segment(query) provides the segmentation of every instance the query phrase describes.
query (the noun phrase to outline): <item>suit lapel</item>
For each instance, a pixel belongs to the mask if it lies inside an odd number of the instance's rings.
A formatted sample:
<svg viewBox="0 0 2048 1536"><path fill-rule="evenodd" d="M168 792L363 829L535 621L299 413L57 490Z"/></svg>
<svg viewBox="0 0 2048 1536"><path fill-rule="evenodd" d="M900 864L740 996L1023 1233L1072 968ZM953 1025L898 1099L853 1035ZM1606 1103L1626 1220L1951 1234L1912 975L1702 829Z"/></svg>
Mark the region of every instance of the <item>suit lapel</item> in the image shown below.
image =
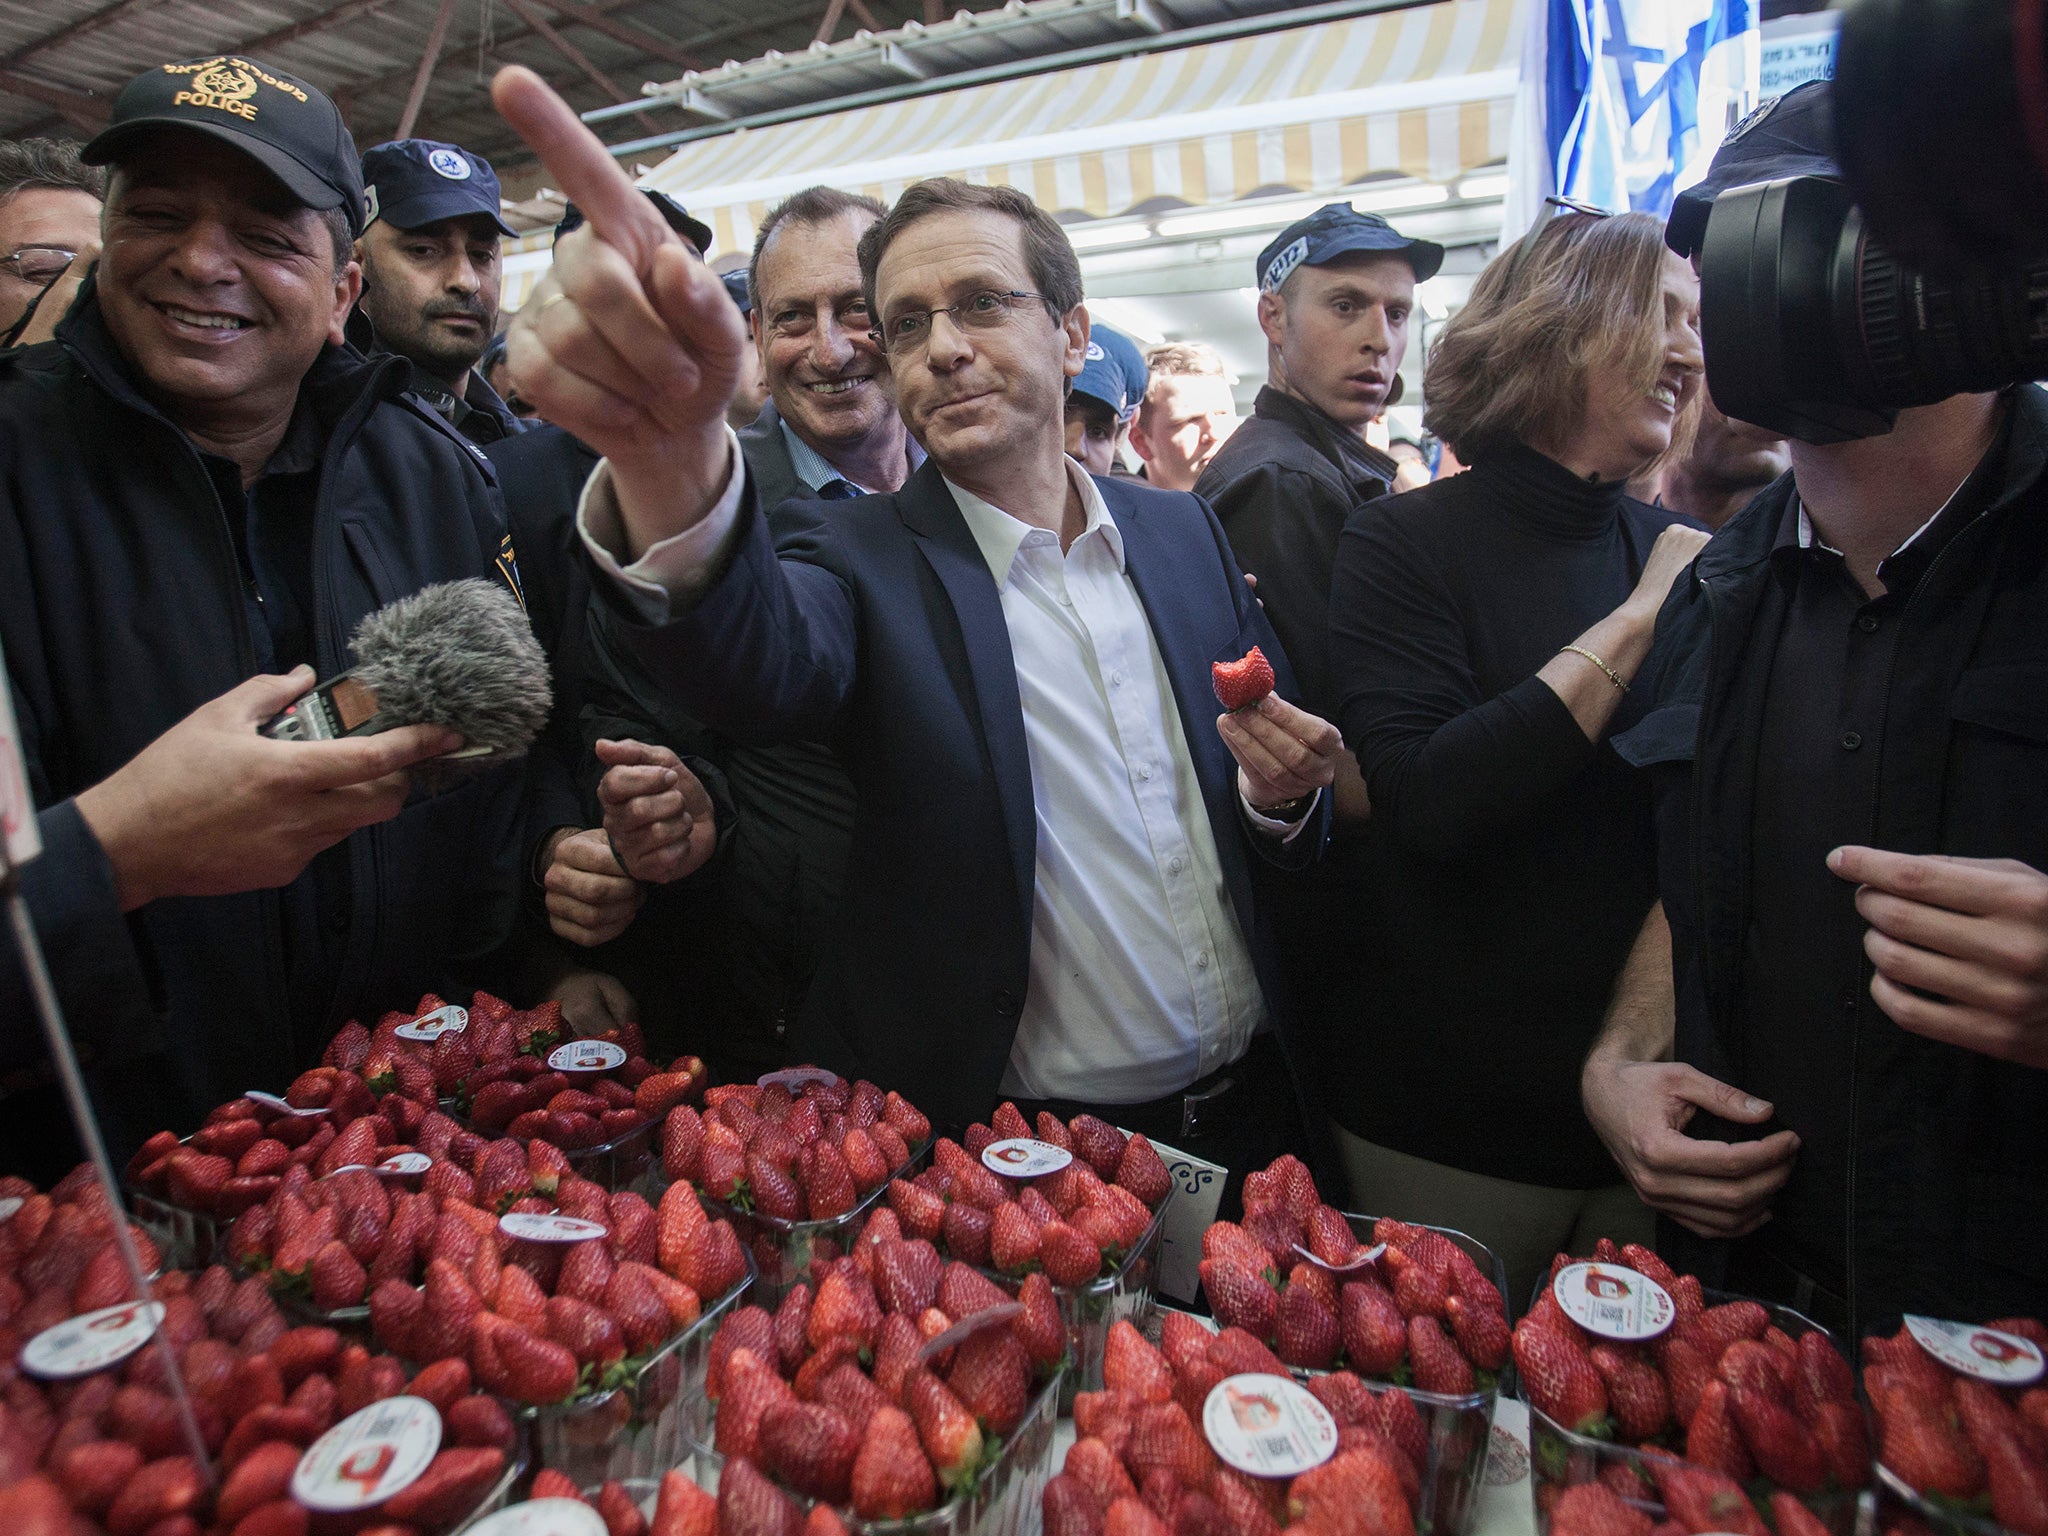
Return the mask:
<svg viewBox="0 0 2048 1536"><path fill-rule="evenodd" d="M1031 773L1012 648L998 590L986 562L935 463L927 459L896 497L900 516L948 594L964 642L967 665L1000 798L1021 915L1030 922L1035 861L1035 811Z"/></svg>

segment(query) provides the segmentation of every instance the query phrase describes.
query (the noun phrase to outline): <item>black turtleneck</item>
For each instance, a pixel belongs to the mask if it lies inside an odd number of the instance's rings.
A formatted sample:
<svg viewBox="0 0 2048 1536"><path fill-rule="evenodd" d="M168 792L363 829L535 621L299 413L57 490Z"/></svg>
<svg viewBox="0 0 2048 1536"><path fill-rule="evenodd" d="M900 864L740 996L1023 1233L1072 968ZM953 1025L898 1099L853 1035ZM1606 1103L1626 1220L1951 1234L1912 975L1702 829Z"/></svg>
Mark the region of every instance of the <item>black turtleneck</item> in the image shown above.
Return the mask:
<svg viewBox="0 0 2048 1536"><path fill-rule="evenodd" d="M1627 499L1619 484L1592 485L1535 451L1514 447L1491 454L1464 474L1364 506L1349 520L1338 550L1331 599L1332 678L1340 728L1365 773L1372 799L1363 990L1348 1027L1327 1041L1335 1117L1363 1139L1478 1173L1567 1189L1597 1187L1621 1178L1582 1116L1578 1077L1619 969L1656 893L1648 788L1603 744L1592 744L1537 669L1627 597L1658 534L1676 515ZM1631 725L1640 709L1625 699L1609 732Z"/></svg>

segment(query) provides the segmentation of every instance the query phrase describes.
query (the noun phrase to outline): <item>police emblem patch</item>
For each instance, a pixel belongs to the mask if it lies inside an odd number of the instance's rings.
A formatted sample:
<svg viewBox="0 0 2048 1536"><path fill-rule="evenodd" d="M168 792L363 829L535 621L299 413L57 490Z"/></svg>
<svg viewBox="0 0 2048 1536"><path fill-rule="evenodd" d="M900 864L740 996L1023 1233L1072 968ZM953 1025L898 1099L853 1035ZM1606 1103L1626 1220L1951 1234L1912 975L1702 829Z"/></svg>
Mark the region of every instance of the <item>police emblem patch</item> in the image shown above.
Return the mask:
<svg viewBox="0 0 2048 1536"><path fill-rule="evenodd" d="M1264 292L1275 292L1301 263L1308 253L1309 243L1305 236L1297 239L1275 257L1268 269L1261 286Z"/></svg>
<svg viewBox="0 0 2048 1536"><path fill-rule="evenodd" d="M258 89L258 79L235 61L220 58L193 73L188 89L175 93L173 105L188 105L224 112L252 122L259 108L251 101Z"/></svg>
<svg viewBox="0 0 2048 1536"><path fill-rule="evenodd" d="M451 149L442 148L432 151L428 158L430 167L444 178L460 181L468 179L472 173L470 164L464 156Z"/></svg>
<svg viewBox="0 0 2048 1536"><path fill-rule="evenodd" d="M1099 343L1091 341L1085 353L1085 360L1090 361L1103 360L1107 355Z"/></svg>
<svg viewBox="0 0 2048 1536"><path fill-rule="evenodd" d="M1736 142L1745 136L1768 117L1783 98L1778 95L1765 100L1737 123L1729 132L1723 142L1723 147Z"/></svg>

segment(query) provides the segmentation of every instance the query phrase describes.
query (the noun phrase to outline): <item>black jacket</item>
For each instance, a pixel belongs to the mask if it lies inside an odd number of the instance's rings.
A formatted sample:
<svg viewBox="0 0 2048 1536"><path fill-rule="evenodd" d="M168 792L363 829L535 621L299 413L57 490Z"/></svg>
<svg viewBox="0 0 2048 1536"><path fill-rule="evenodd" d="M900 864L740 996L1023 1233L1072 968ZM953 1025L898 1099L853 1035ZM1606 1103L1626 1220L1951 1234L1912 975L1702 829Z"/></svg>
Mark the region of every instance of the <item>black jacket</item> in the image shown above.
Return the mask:
<svg viewBox="0 0 2048 1536"><path fill-rule="evenodd" d="M503 767L351 836L342 847L346 901L334 920L338 978L321 1017L293 1017L284 1002L284 896L276 891L161 900L122 917L107 860L71 801L193 710L256 673L258 655L237 547L219 495L194 445L138 392L88 290L59 330L59 342L0 355L0 632L46 851L26 872L25 886L75 1038L100 1063L149 1062L147 1103L114 1133L117 1141L164 1126L188 1130L210 1105L253 1086L281 1089L345 1018L410 1005L425 988L454 986L464 961L490 951L506 933L515 901L522 772ZM435 417L404 398L407 366L330 347L307 376L300 398L323 430L312 528L311 637L321 677L346 668L348 638L362 615L431 582L495 573L503 520L488 463ZM16 1087L37 1082L41 1055L12 945L0 945L0 1066Z"/></svg>
<svg viewBox="0 0 2048 1536"><path fill-rule="evenodd" d="M742 744L704 726L667 700L639 660L622 647L601 644L600 677L585 717L585 747L601 735L629 735L664 743L689 759L717 803L730 800L732 820L721 819L721 851L710 866L667 897L666 906L650 905L635 927L685 922L699 941L716 934L724 953L713 995L729 1006L728 1027L715 1043L715 1067L748 1077L789 1063L790 1035L800 1015L840 902L853 826L854 790L845 768L829 747L818 743ZM778 412L770 400L754 423L737 433L747 469L764 508L811 496L792 464ZM780 531L777 511L769 511L770 529Z"/></svg>
<svg viewBox="0 0 2048 1536"><path fill-rule="evenodd" d="M1903 608L1868 844L1893 851L2016 859L2048 872L2048 393L2027 385L2014 391L2001 486L1986 510L1942 547ZM1843 1234L1855 1323L1864 1326L1904 1309L1967 1320L2048 1312L2048 1074L1904 1032L1869 1000L1865 965L1854 1022L1853 1097L1839 1108L1853 1130L1849 1231ZM1633 689L1655 707L1613 744L1629 760L1653 770L1658 782L1660 885L1674 934L1678 989L1677 1058L1743 1087L1743 938L1751 917L1748 884L1759 763L1753 750L1776 638L1769 554L1795 486L1786 475L1721 530L1665 604L1654 649ZM1666 1236L1711 1278L1728 1252L1666 1224ZM1743 1140L1756 1131L1695 1122L1688 1132Z"/></svg>
<svg viewBox="0 0 2048 1536"><path fill-rule="evenodd" d="M1331 582L1339 539L1353 510L1388 492L1397 465L1323 413L1269 386L1258 391L1252 417L1241 422L1207 466L1193 490L1212 505L1240 563L1259 580L1258 596L1289 655L1309 710L1335 720L1329 673L1329 609Z"/></svg>

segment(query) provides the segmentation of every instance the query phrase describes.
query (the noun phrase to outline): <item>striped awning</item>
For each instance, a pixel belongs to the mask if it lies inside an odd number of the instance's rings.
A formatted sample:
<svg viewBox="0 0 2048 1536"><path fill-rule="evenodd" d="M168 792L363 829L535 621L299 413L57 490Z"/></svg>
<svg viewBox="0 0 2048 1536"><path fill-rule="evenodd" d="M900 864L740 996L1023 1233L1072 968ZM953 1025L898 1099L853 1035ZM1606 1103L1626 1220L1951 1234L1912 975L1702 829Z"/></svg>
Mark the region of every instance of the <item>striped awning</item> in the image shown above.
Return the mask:
<svg viewBox="0 0 2048 1536"><path fill-rule="evenodd" d="M820 182L892 201L907 183L934 174L1020 187L1053 211L1106 218L1164 196L1193 206L1229 202L1256 192L1325 193L1386 172L1439 181L1506 157L1519 60L1519 5L1516 0L1443 0L1433 4L993 83L687 143L642 180L683 200L716 231L715 254L747 250L766 211L789 193Z"/></svg>

